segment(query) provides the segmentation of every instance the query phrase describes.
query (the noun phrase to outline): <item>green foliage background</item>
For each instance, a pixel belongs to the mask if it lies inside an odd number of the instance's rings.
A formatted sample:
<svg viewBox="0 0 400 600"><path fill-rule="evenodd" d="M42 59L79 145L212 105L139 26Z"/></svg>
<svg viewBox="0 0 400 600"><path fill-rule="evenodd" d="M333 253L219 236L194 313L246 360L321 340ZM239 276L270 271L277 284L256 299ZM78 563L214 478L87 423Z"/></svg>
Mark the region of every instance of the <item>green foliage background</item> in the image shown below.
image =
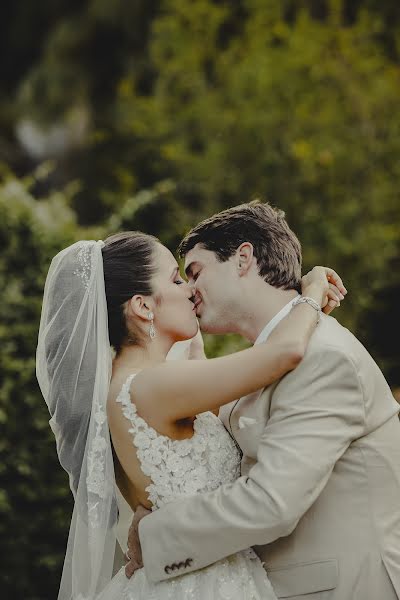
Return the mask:
<svg viewBox="0 0 400 600"><path fill-rule="evenodd" d="M189 227L213 212L260 196L285 209L290 224L303 242L305 270L315 264L330 264L342 274L350 293L336 316L368 345L394 388L400 386L400 351L395 332L398 322L396 301L400 293L400 203L398 194L400 137L400 7L396 0L236 0L139 0L129 3L118 0L53 0L34 4L21 0L2 7L0 85L0 539L1 568L0 585L4 597L43 600L56 598L71 509L67 478L58 465L47 412L35 381L34 358L44 279L51 257L62 247L80 238L100 238L121 229L141 229L158 236L173 250ZM209 355L232 351L241 343L235 336L207 338Z"/></svg>

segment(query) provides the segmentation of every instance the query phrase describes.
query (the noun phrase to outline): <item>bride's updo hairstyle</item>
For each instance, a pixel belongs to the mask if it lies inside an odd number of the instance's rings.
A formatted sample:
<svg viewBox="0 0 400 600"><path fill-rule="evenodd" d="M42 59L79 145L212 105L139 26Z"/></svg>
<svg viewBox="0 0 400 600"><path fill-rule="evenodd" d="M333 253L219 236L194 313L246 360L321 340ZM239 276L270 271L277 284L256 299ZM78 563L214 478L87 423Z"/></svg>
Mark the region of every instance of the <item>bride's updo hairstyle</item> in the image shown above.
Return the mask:
<svg viewBox="0 0 400 600"><path fill-rule="evenodd" d="M153 294L151 281L156 269L154 257L159 240L150 235L135 231L128 231L115 234L108 237L102 250L105 286L108 315L108 326L110 343L118 355L124 345L139 345L143 343L141 332L134 324L130 323L128 327L125 311L125 303L137 294L149 296Z"/></svg>

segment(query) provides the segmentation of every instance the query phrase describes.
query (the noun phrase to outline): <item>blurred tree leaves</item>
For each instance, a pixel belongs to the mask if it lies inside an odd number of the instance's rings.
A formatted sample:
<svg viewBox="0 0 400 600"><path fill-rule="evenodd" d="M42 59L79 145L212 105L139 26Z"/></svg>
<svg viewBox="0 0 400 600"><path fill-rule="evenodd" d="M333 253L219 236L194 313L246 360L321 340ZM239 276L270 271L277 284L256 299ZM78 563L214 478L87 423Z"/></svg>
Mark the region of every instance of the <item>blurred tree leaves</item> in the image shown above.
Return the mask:
<svg viewBox="0 0 400 600"><path fill-rule="evenodd" d="M274 0L242 3L243 13L232 35L227 34L233 16L225 3L198 3L195 10L189 0L165 4L165 12L153 21L149 57L155 76L151 95L137 91L134 77L125 76L119 88L118 98L123 129L152 142L178 182L177 196L186 207L186 193L190 191L193 217L203 217L214 211L260 195L285 209L291 224L302 240L306 268L322 262L334 266L342 273L351 291L342 311L342 320L366 339L369 325L365 315L379 293L387 284L399 286L399 276L386 268L399 255L400 233L400 205L395 182L399 177L400 124L398 105L400 86L398 65L389 60L380 42L385 32L382 17L361 7L351 24L343 17L343 2L333 2L324 19L314 19L305 6L291 23L286 17L288 5Z"/></svg>

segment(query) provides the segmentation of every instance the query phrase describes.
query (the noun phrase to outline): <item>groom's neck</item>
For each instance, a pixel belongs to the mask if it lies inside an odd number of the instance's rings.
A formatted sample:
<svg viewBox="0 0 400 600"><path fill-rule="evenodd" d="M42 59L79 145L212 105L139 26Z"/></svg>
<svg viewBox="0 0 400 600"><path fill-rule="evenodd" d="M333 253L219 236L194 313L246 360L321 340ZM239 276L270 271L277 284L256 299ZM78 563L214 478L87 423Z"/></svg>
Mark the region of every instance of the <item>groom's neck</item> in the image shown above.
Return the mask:
<svg viewBox="0 0 400 600"><path fill-rule="evenodd" d="M249 290L243 298L242 314L238 320L240 331L237 331L253 344L267 324L284 306L298 295L297 290L282 290L273 287L261 280Z"/></svg>

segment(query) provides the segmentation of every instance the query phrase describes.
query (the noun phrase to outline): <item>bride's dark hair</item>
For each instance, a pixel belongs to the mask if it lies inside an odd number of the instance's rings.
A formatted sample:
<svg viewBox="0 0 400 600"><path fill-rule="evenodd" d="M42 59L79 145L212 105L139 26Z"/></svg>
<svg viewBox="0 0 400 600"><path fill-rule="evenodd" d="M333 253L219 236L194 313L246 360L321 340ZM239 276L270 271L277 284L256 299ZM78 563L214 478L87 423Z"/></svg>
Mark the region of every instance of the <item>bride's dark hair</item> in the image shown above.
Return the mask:
<svg viewBox="0 0 400 600"><path fill-rule="evenodd" d="M154 262L154 253L159 240L150 235L135 231L126 231L109 236L105 241L105 245L102 250L105 286L108 316L109 340L118 355L123 345L137 345L141 343L140 332L131 325L127 326L125 314L125 302L137 294L146 295L153 295L153 290L151 284L151 280L156 268Z"/></svg>

